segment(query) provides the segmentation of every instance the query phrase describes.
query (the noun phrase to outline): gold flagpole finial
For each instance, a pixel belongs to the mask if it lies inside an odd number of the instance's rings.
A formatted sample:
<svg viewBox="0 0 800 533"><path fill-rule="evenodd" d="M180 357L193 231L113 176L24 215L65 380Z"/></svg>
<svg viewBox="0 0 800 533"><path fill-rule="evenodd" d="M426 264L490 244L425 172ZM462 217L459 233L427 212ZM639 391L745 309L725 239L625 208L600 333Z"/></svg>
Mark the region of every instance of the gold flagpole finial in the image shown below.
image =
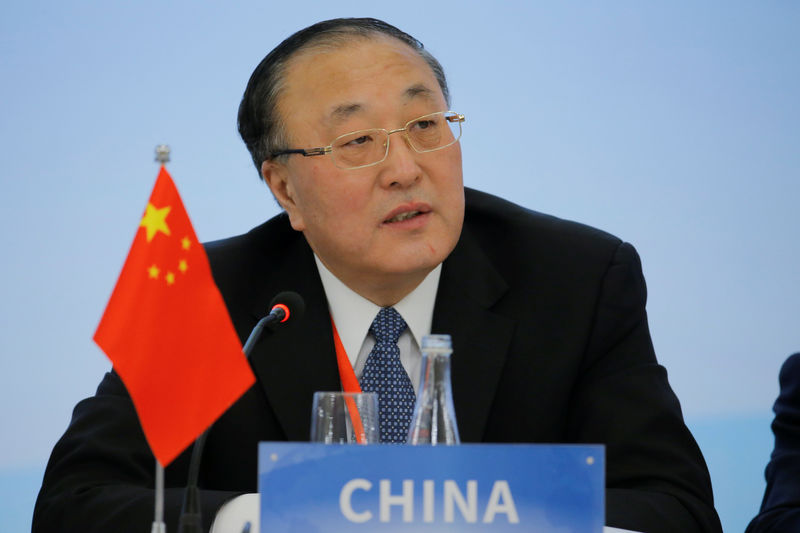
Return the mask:
<svg viewBox="0 0 800 533"><path fill-rule="evenodd" d="M154 160L163 165L170 161L170 150L169 146L164 144L156 145L155 151L156 155Z"/></svg>

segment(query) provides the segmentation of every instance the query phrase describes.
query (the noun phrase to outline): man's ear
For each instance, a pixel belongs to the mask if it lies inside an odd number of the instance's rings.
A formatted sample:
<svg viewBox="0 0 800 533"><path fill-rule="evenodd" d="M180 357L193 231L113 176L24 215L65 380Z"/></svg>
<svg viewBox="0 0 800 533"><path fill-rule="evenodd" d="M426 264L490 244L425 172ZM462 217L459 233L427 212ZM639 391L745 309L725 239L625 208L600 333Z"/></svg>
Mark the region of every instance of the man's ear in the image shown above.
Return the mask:
<svg viewBox="0 0 800 533"><path fill-rule="evenodd" d="M293 229L302 232L305 226L301 212L297 205L295 192L291 182L289 170L286 165L267 160L261 164L261 173L262 177L276 199L281 206L288 215Z"/></svg>

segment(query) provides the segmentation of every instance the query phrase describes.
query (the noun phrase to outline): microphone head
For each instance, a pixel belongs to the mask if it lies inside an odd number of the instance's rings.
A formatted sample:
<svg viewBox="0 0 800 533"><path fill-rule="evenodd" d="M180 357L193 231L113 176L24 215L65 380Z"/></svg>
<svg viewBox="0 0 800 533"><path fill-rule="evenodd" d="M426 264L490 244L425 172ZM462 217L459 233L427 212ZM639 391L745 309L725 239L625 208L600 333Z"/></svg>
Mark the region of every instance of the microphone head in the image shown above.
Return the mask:
<svg viewBox="0 0 800 533"><path fill-rule="evenodd" d="M293 320L299 319L303 315L305 308L305 304L303 298L297 293L293 291L284 291L275 296L270 304L270 312L276 308L276 307L282 309L285 315L283 319L279 322L283 323L287 322L290 318Z"/></svg>

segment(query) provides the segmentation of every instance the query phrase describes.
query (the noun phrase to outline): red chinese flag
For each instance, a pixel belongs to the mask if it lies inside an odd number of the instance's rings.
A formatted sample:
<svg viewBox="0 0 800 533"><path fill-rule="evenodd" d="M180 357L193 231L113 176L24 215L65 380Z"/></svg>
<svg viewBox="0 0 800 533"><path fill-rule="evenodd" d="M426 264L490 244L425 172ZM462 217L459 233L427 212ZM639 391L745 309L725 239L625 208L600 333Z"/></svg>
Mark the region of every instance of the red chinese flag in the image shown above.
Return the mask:
<svg viewBox="0 0 800 533"><path fill-rule="evenodd" d="M255 381L221 295L213 280L208 260L203 247L198 241L177 190L167 170L162 166L127 259L94 337L95 341L107 355L129 391L146 437L155 456L162 465L166 466L232 405Z"/></svg>

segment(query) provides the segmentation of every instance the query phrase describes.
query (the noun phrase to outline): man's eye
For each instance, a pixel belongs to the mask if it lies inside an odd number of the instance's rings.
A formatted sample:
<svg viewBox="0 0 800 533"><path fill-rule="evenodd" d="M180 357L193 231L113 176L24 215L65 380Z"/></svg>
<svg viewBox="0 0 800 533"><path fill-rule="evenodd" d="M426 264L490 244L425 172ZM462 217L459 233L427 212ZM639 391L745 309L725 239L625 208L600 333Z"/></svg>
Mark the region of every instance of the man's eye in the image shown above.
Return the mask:
<svg viewBox="0 0 800 533"><path fill-rule="evenodd" d="M411 129L419 131L430 130L437 129L438 125L437 121L433 119L422 120L418 121L413 124Z"/></svg>
<svg viewBox="0 0 800 533"><path fill-rule="evenodd" d="M366 135L364 135L351 140L347 142L344 146L355 146L362 145L370 141L371 141L371 137Z"/></svg>

